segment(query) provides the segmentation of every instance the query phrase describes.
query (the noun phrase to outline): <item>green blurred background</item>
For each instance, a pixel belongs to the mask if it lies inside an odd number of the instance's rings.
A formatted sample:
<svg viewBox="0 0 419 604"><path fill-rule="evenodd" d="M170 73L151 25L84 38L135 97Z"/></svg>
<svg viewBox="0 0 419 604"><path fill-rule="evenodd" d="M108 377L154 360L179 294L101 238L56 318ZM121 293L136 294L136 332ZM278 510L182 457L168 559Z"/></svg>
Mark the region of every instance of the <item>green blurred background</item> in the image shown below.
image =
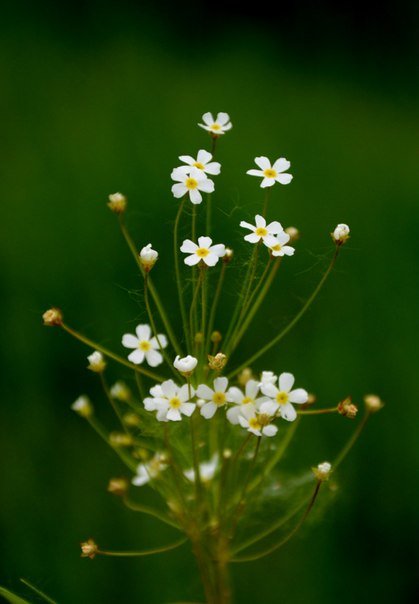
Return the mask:
<svg viewBox="0 0 419 604"><path fill-rule="evenodd" d="M273 190L271 216L302 231L297 254L287 263L257 326L262 343L276 324L290 318L315 285L333 250L328 234L337 222L348 222L353 235L321 297L297 328L256 369L289 370L322 401L333 404L350 393L358 403L367 391L380 394L387 405L372 421L339 473L340 493L325 515L273 557L234 570L237 603L413 602L418 452L417 431L417 293L419 154L417 7L415 3L382 4L379 13L359 3L297 3L284 8L276 19L271 5L237 13L228 4L208 6L140 3L27 3L19 1L3 9L0 46L1 184L3 194L0 244L3 389L0 430L1 537L0 584L20 590L18 577L26 577L61 603L102 604L133 601L148 604L202 599L192 559L186 550L147 559L80 559L78 542L91 536L108 548L139 548L170 540L173 533L126 510L105 491L109 477L124 472L118 460L69 408L81 392L88 392L98 406L103 405L95 376L85 369L88 350L59 331L42 327L41 313L52 304L63 308L69 323L120 352L120 336L144 317L137 273L106 204L107 194L120 190L129 197L129 223L139 246L151 241L162 255L154 277L167 301L174 294L170 243L176 204L170 193L170 172L180 154L193 154L209 141L196 124L204 111L229 111L235 128L220 143L219 156L224 168L217 180L216 239L242 250L239 220L252 218L262 197L257 181L244 175L256 155L285 156L292 161L293 184ZM305 422L287 458L302 469L334 455L355 424L327 416ZM245 359L255 341L245 340L241 352ZM109 379L127 376L112 364ZM226 306L235 297L231 287Z"/></svg>

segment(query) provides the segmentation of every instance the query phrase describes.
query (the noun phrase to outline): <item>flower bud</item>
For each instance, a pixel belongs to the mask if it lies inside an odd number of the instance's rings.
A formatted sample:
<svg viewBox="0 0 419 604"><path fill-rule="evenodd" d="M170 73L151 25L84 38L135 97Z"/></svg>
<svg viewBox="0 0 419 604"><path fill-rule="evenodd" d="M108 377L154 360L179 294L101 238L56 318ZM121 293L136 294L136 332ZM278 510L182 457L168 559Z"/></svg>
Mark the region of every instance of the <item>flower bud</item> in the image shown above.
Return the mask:
<svg viewBox="0 0 419 604"><path fill-rule="evenodd" d="M152 244L150 243L141 249L139 256L141 264L146 272L149 272L157 261L158 259L158 252L152 248Z"/></svg>
<svg viewBox="0 0 419 604"><path fill-rule="evenodd" d="M316 468L312 468L312 470L316 478L321 482L326 481L329 479L332 468L331 464L328 462L324 462L319 464Z"/></svg>
<svg viewBox="0 0 419 604"><path fill-rule="evenodd" d="M87 541L80 544L81 548L81 557L88 557L92 559L95 557L98 552L98 547L96 543L95 543L93 539L88 539Z"/></svg>
<svg viewBox="0 0 419 604"><path fill-rule="evenodd" d="M249 380L253 378L253 374L251 368L246 368L242 370L238 376L237 380L240 386L245 386Z"/></svg>
<svg viewBox="0 0 419 604"><path fill-rule="evenodd" d="M120 432L112 432L109 436L109 442L111 446L116 447L128 447L133 445L133 439L131 435L126 433Z"/></svg>
<svg viewBox="0 0 419 604"><path fill-rule="evenodd" d="M204 339L204 334L201 332L197 332L194 337L194 340L196 344L200 344L203 343Z"/></svg>
<svg viewBox="0 0 419 604"><path fill-rule="evenodd" d="M61 326L63 322L63 317L62 313L60 309L55 307L53 307L42 314L44 325L49 326Z"/></svg>
<svg viewBox="0 0 419 604"><path fill-rule="evenodd" d="M277 375L276 375L271 371L262 371L261 378L261 383L264 384L274 384L277 380Z"/></svg>
<svg viewBox="0 0 419 604"><path fill-rule="evenodd" d="M129 487L129 482L126 478L122 477L118 477L110 479L107 490L114 495L122 497L126 495Z"/></svg>
<svg viewBox="0 0 419 604"><path fill-rule="evenodd" d="M173 364L174 366L180 373L186 377L189 377L193 372L197 365L198 361L194 356L188 355L182 358L178 355L177 355Z"/></svg>
<svg viewBox="0 0 419 604"><path fill-rule="evenodd" d="M212 343L219 343L222 339L222 334L218 331L213 331L210 338Z"/></svg>
<svg viewBox="0 0 419 604"><path fill-rule="evenodd" d="M93 414L93 407L91 403L89 398L85 395L81 395L71 406L72 411L73 410L82 417L87 418L91 417Z"/></svg>
<svg viewBox="0 0 419 604"><path fill-rule="evenodd" d="M111 210L113 212L117 214L121 214L125 211L126 207L126 197L118 192L108 196L109 201L107 205Z"/></svg>
<svg viewBox="0 0 419 604"><path fill-rule="evenodd" d="M220 352L214 356L210 355L208 355L208 363L209 367L211 370L220 371L224 368L228 360L227 356L224 354Z"/></svg>
<svg viewBox="0 0 419 604"><path fill-rule="evenodd" d="M129 389L126 384L121 381L117 381L110 389L110 393L112 397L121 402L125 402L129 401L131 394Z"/></svg>
<svg viewBox="0 0 419 604"><path fill-rule="evenodd" d="M358 413L358 409L356 405L352 403L352 401L351 397L347 397L342 401L338 404L338 411L341 415L349 418L350 419L354 419Z"/></svg>
<svg viewBox="0 0 419 604"><path fill-rule="evenodd" d="M343 224L338 224L331 235L333 240L335 241L336 245L342 245L346 242L349 237L350 229L348 225L341 223Z"/></svg>
<svg viewBox="0 0 419 604"><path fill-rule="evenodd" d="M106 363L102 354L98 351L95 351L87 357L89 364L87 368L92 371L95 372L99 373L103 372L106 366Z"/></svg>
<svg viewBox="0 0 419 604"><path fill-rule="evenodd" d="M364 401L367 409L370 413L374 413L380 410L384 405L384 404L378 395L370 394L364 397Z"/></svg>
<svg viewBox="0 0 419 604"><path fill-rule="evenodd" d="M290 226L285 229L285 233L287 233L289 235L290 239L289 238L289 243L292 243L296 241L300 238L300 233L298 229L296 227Z"/></svg>
<svg viewBox="0 0 419 604"><path fill-rule="evenodd" d="M226 247L224 256L222 257L222 261L227 264L232 260L234 253L232 249L231 248L227 248Z"/></svg>
<svg viewBox="0 0 419 604"><path fill-rule="evenodd" d="M139 427L141 424L141 420L139 416L135 413L134 412L130 412L123 415L122 419L125 425L129 427Z"/></svg>

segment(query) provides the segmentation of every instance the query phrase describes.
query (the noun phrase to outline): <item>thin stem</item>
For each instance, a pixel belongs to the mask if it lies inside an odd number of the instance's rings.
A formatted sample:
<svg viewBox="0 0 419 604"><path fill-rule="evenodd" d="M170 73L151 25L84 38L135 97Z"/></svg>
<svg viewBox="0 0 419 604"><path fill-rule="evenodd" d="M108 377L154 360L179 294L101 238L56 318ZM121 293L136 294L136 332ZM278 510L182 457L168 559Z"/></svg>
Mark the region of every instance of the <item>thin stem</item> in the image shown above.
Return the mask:
<svg viewBox="0 0 419 604"><path fill-rule="evenodd" d="M194 337L193 327L194 323L194 313L197 302L199 291L202 284L203 273L200 269L198 281L195 288L189 312L189 321L191 337L191 344L193 347Z"/></svg>
<svg viewBox="0 0 419 604"><path fill-rule="evenodd" d="M170 321L151 278L149 280L149 285L150 291L163 323L170 341L177 354L182 355L182 351L172 327ZM142 275L145 273L144 269L140 261L137 249L125 225L122 215L120 215L119 222L120 228L126 242Z"/></svg>
<svg viewBox="0 0 419 604"><path fill-rule="evenodd" d="M99 375L102 387L106 397L112 408L119 420L125 432L129 433L126 426L123 421L122 415L115 401L112 397L109 390L103 370Z"/></svg>
<svg viewBox="0 0 419 604"><path fill-rule="evenodd" d="M314 492L302 517L293 529L284 537L280 541L266 549L252 555L244 556L236 558L232 558L230 562L248 562L257 560L270 554L284 545L296 534L303 524L313 507L319 492L322 482L317 480Z"/></svg>
<svg viewBox="0 0 419 604"><path fill-rule="evenodd" d="M301 410L297 410L297 415L316 415L329 414L336 413L338 412L338 408L336 405L336 407L320 409Z"/></svg>
<svg viewBox="0 0 419 604"><path fill-rule="evenodd" d="M69 326L63 323L61 327L68 333L91 348L99 351L106 356L127 367L137 372L145 375L159 382L163 382L165 378L145 368L132 364L124 358L112 352L90 339L69 327Z"/></svg>
<svg viewBox="0 0 419 604"><path fill-rule="evenodd" d="M208 324L208 332L205 346L205 350L209 351L211 335L213 331L215 318L219 300L221 293L224 281L227 266L227 262L223 262L214 296L211 307Z"/></svg>
<svg viewBox="0 0 419 604"><path fill-rule="evenodd" d="M97 550L97 554L100 555L119 557L136 557L152 555L161 553L172 550L184 544L187 540L187 538L183 538L173 543L164 546L158 547L152 549L139 551L126 551L128 552L119 551Z"/></svg>
<svg viewBox="0 0 419 604"><path fill-rule="evenodd" d="M189 334L187 320L186 310L183 295L183 291L181 282L179 260L179 256L178 233L180 218L184 208L186 197L185 195L182 199L177 212L174 225L174 235L173 239L174 245L175 272L179 303L181 314L184 333L185 339L187 343L189 339Z"/></svg>
<svg viewBox="0 0 419 604"><path fill-rule="evenodd" d="M24 584L25 585L39 596L45 601L49 603L50 604L57 604L57 602L48 596L42 591L39 588L35 586L26 579L22 578L20 578L20 582Z"/></svg>
<svg viewBox="0 0 419 604"><path fill-rule="evenodd" d="M134 502L127 498L124 498L123 501L124 505L129 509L133 511L143 513L154 517L168 525L173 527L179 530L181 530L178 524L164 513L155 509L151 507L147 506Z"/></svg>
<svg viewBox="0 0 419 604"><path fill-rule="evenodd" d="M268 207L270 196L271 191L272 187L267 187L265 190L265 196L263 208L262 212L262 216L265 217L266 217Z"/></svg>
<svg viewBox="0 0 419 604"><path fill-rule="evenodd" d="M238 503L232 518L232 523L231 536L233 536L243 512L245 499L251 478L256 462L259 451L262 438L263 437L259 436L256 443L254 454L252 458L250 466L244 483L242 489Z"/></svg>
<svg viewBox="0 0 419 604"><path fill-rule="evenodd" d="M337 245L334 255L328 268L315 289L306 302L297 314L283 330L269 342L228 375L229 380L245 368L251 365L261 356L280 341L296 324L300 320L311 305L321 290L336 262L340 249Z"/></svg>
<svg viewBox="0 0 419 604"><path fill-rule="evenodd" d="M139 395L141 400L145 400L143 399L146 398L146 394L144 389L144 385L143 385L141 376L138 372L134 372L138 391Z"/></svg>
<svg viewBox="0 0 419 604"><path fill-rule="evenodd" d="M207 306L207 272L205 267L200 267L202 275L201 298L201 328L200 330L202 334L201 366L203 367L204 365L206 350L205 344L206 340L206 328Z"/></svg>
<svg viewBox="0 0 419 604"><path fill-rule="evenodd" d="M342 462L354 445L358 439L368 420L371 414L368 410L358 425L356 429L345 445L340 452L332 465L332 469L336 470L337 468Z"/></svg>
<svg viewBox="0 0 419 604"><path fill-rule="evenodd" d="M94 416L90 416L86 418L89 424L95 431L104 441L107 445L111 447L118 456L125 464L130 469L135 472L137 467L137 463L128 455L122 450L118 447L113 446L110 441L108 433L106 431Z"/></svg>

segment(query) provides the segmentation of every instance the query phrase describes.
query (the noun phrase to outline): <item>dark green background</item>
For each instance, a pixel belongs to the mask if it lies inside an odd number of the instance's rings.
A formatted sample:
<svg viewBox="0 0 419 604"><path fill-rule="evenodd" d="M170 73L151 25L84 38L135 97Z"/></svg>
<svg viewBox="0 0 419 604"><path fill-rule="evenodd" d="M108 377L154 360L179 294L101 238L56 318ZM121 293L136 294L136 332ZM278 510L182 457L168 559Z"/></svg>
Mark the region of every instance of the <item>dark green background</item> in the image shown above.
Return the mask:
<svg viewBox="0 0 419 604"><path fill-rule="evenodd" d="M243 342L242 357L270 335L273 324L293 315L317 281L333 250L328 234L337 222L349 222L353 234L330 281L305 319L257 369L290 370L327 405L351 393L358 403L365 392L378 392L386 402L385 410L372 419L362 438L339 472L340 493L324 516L272 558L235 569L237 603L411 602L413 586L417 440L417 293L419 154L417 54L413 5L402 6L393 18L387 9L371 24L334 15L324 3L321 14L285 12L285 26L259 15L255 21L215 7L159 8L147 10L125 2L108 7L97 5L12 4L2 20L0 50L1 94L1 249L2 397L0 430L1 538L0 583L18 590L18 577L26 577L61 603L100 604L127 602L151 604L201 598L192 559L184 549L175 554L140 560L80 559L78 542L92 535L106 548L140 548L172 539L171 532L126 510L105 491L109 477L123 471L117 459L71 410L69 405L81 392L89 392L98 407L103 404L94 375L85 370L87 349L57 330L42 328L41 313L52 304L63 307L68 322L120 352L120 337L144 316L136 270L105 204L108 194L120 189L129 197L129 222L139 246L151 241L162 255L154 276L167 300L174 294L170 240L177 203L170 194L170 171L181 153L194 153L209 142L196 124L204 111L229 111L235 128L220 143L221 176L217 180L216 238L244 252L238 221L252 217L262 197L257 181L244 175L256 155L285 156L292 161L293 184L273 190L270 216L302 230L296 256L288 261L257 325L257 335ZM334 455L355 425L345 419L326 417L305 422L287 458L302 470ZM112 364L109 378L127 375ZM231 285L227 307L235 294Z"/></svg>

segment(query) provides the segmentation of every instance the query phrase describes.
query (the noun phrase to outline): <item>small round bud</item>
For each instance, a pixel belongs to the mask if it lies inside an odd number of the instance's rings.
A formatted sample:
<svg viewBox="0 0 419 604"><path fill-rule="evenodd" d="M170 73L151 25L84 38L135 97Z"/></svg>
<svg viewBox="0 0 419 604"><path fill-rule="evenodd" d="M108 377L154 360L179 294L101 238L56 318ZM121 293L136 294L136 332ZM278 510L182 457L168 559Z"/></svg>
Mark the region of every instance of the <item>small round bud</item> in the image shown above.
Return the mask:
<svg viewBox="0 0 419 604"><path fill-rule="evenodd" d="M324 462L319 464L316 468L312 468L312 470L317 479L322 482L328 480L330 476L332 469L332 465L328 462Z"/></svg>
<svg viewBox="0 0 419 604"><path fill-rule="evenodd" d="M352 403L352 400L350 396L341 401L338 405L338 411L341 415L349 418L350 419L354 419L358 413L358 409L356 405Z"/></svg>
<svg viewBox="0 0 419 604"><path fill-rule="evenodd" d="M91 417L93 414L93 407L91 403L89 398L85 395L80 395L76 400L71 406L71 409L75 411L79 415L82 417L87 418Z"/></svg>
<svg viewBox="0 0 419 604"><path fill-rule="evenodd" d="M106 367L106 363L102 354L98 351L95 351L87 357L89 364L87 368L92 371L98 373L99 373L103 372Z"/></svg>
<svg viewBox="0 0 419 604"><path fill-rule="evenodd" d="M290 239L289 238L289 243L292 243L296 241L300 238L300 234L299 230L296 227L290 226L285 229L285 233L287 233L289 235Z"/></svg>
<svg viewBox="0 0 419 604"><path fill-rule="evenodd" d="M194 339L195 343L200 344L202 344L204 340L204 334L201 332L197 332L194 337Z"/></svg>
<svg viewBox="0 0 419 604"><path fill-rule="evenodd" d="M150 271L158 260L158 252L152 248L152 244L150 243L141 249L139 256L141 264L146 272Z"/></svg>
<svg viewBox="0 0 419 604"><path fill-rule="evenodd" d="M378 395L370 394L364 397L364 401L367 409L370 413L374 413L380 410L384 405L384 404Z"/></svg>
<svg viewBox="0 0 419 604"><path fill-rule="evenodd" d="M336 245L342 245L346 242L349 237L350 229L348 225L341 223L343 224L338 224L331 235Z"/></svg>
<svg viewBox="0 0 419 604"><path fill-rule="evenodd" d="M90 538L85 542L80 543L81 549L81 557L88 557L92 559L95 557L98 552L98 547L94 540Z"/></svg>
<svg viewBox="0 0 419 604"><path fill-rule="evenodd" d="M207 401L205 399L199 398L196 401L197 407L200 408L205 404L206 404Z"/></svg>
<svg viewBox="0 0 419 604"><path fill-rule="evenodd" d="M212 343L219 343L222 339L222 334L218 331L213 331L210 338Z"/></svg>
<svg viewBox="0 0 419 604"><path fill-rule="evenodd" d="M232 456L232 450L228 448L227 448L223 450L222 454L224 459L230 459Z"/></svg>
<svg viewBox="0 0 419 604"><path fill-rule="evenodd" d="M128 402L131 396L131 392L124 382L118 381L110 388L110 393L112 397L121 402Z"/></svg>
<svg viewBox="0 0 419 604"><path fill-rule="evenodd" d="M123 415L122 419L124 423L127 427L139 427L141 424L141 420L139 416L135 413L134 412L130 412Z"/></svg>
<svg viewBox="0 0 419 604"><path fill-rule="evenodd" d="M116 478L111 478L108 484L107 491L117 496L123 497L127 494L129 487L129 482L126 478L122 477L118 477Z"/></svg>
<svg viewBox="0 0 419 604"><path fill-rule="evenodd" d="M109 202L107 204L111 211L117 214L121 214L125 211L127 202L125 196L118 192L108 196Z"/></svg>
<svg viewBox="0 0 419 604"><path fill-rule="evenodd" d="M317 398L315 394L313 393L308 393L307 403L305 404L310 405L311 405L315 403L317 400Z"/></svg>
<svg viewBox="0 0 419 604"><path fill-rule="evenodd" d="M111 446L116 447L128 447L133 445L133 439L131 435L126 433L118 432L112 432L109 436L109 442Z"/></svg>
<svg viewBox="0 0 419 604"><path fill-rule="evenodd" d="M198 361L194 356L188 355L182 358L178 355L177 355L173 364L174 366L183 376L188 377L192 374L195 369L197 365Z"/></svg>
<svg viewBox="0 0 419 604"><path fill-rule="evenodd" d="M61 326L63 322L63 317L62 313L60 309L55 307L53 307L42 314L44 325L49 326Z"/></svg>
<svg viewBox="0 0 419 604"><path fill-rule="evenodd" d="M233 250L231 248L227 248L226 247L224 256L222 257L222 261L227 264L227 263L231 262L232 259L234 254Z"/></svg>
<svg viewBox="0 0 419 604"><path fill-rule="evenodd" d="M228 360L227 356L224 354L220 352L214 356L210 355L208 355L208 363L209 367L211 370L220 371L224 368Z"/></svg>
<svg viewBox="0 0 419 604"><path fill-rule="evenodd" d="M244 368L240 373L237 378L239 385L244 386L246 385L249 380L253 378L253 374L251 368Z"/></svg>

